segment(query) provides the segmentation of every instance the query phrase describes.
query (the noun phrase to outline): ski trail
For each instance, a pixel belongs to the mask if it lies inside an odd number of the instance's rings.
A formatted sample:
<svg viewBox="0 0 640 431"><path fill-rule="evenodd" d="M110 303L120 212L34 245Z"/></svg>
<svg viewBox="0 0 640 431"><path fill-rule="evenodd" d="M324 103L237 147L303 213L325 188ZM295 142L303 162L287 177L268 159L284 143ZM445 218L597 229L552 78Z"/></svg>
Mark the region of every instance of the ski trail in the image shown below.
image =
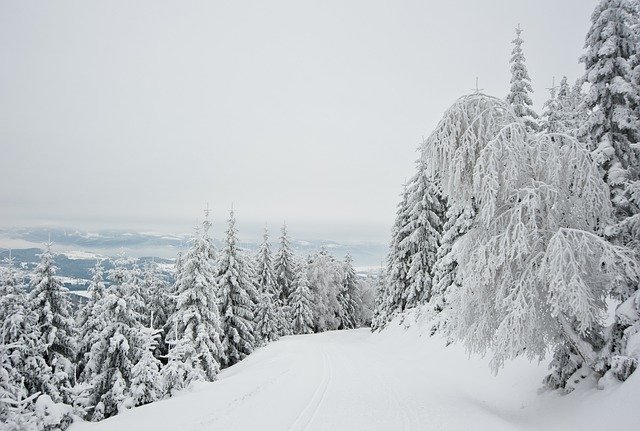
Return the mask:
<svg viewBox="0 0 640 431"><path fill-rule="evenodd" d="M301 411L296 418L293 424L289 427L289 431L298 430L305 430L315 417L325 399L328 387L332 379L332 373L329 359L326 351L323 351L323 376L321 381L306 406Z"/></svg>

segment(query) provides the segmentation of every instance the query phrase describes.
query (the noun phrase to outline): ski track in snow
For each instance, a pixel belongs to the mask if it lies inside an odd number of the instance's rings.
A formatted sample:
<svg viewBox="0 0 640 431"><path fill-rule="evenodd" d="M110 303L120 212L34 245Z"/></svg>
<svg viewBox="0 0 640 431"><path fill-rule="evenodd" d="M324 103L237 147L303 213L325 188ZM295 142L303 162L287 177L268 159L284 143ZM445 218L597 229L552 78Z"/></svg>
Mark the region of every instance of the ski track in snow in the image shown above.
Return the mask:
<svg viewBox="0 0 640 431"><path fill-rule="evenodd" d="M640 398L640 375L633 375L625 384L602 391L587 388L563 397L555 393L538 394L541 379L547 372L546 363L534 364L522 359L509 363L496 377L491 373L487 359L469 356L461 346L444 347L443 339L420 337L418 330L396 327L373 335L366 329L287 337L258 350L241 362L221 372L218 381L210 383L201 382L171 398L130 410L98 423L81 422L73 425L70 431L203 431L207 430L242 431L325 431L426 430L556 431L618 429L635 429L640 418L637 402Z"/></svg>
<svg viewBox="0 0 640 431"><path fill-rule="evenodd" d="M307 404L300 412L293 424L289 427L289 431L306 430L308 426L312 423L322 405L325 398L332 379L332 370L330 360L326 351L323 351L323 375L322 380L315 391Z"/></svg>

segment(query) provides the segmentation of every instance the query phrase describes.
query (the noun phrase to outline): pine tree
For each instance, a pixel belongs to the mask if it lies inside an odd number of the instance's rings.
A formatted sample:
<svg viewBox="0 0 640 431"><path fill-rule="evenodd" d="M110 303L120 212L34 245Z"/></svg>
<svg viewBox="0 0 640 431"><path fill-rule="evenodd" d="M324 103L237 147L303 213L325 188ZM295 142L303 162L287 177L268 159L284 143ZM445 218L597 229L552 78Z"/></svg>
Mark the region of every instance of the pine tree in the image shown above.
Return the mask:
<svg viewBox="0 0 640 431"><path fill-rule="evenodd" d="M523 120L528 130L533 131L537 131L539 127L537 123L538 116L533 108L533 103L530 95L533 91L527 69L525 63L525 59L522 46L524 42L521 36L522 30L519 26L516 29L516 38L512 42L514 46L511 59L511 86L510 91L506 98L507 101L511 106L515 114Z"/></svg>
<svg viewBox="0 0 640 431"><path fill-rule="evenodd" d="M261 292L259 295L259 300L256 306L255 313L255 334L256 345L265 345L278 339L280 335L280 328L278 324L278 318L274 302L274 296L267 292Z"/></svg>
<svg viewBox="0 0 640 431"><path fill-rule="evenodd" d="M550 133L557 133L562 131L562 115L561 106L554 78L554 82L551 88L549 88L550 96L543 106L543 110L541 126L544 131Z"/></svg>
<svg viewBox="0 0 640 431"><path fill-rule="evenodd" d="M295 286L296 278L296 271L293 253L289 237L288 236L286 224L281 227L280 247L275 256L274 263L274 270L280 301L287 306L289 303L289 297Z"/></svg>
<svg viewBox="0 0 640 431"><path fill-rule="evenodd" d="M10 254L3 272L0 275L0 344L0 392L5 389L7 398L13 400L9 405L4 405L0 400L0 418L4 413L9 414L9 410L16 414L22 409L31 409L31 403L37 394L46 394L56 399L61 399L60 390L56 385L60 382L54 378L51 367L47 364L43 356L47 345L42 344L40 329L37 324L37 314L29 307L28 296L24 291L23 276L15 269L14 260Z"/></svg>
<svg viewBox="0 0 640 431"><path fill-rule="evenodd" d="M143 285L144 297L146 298L147 320L150 328L161 329L166 325L169 317L167 313L169 307L167 307L167 299L168 291L167 284L164 278L159 272L157 262L153 261L145 264L143 271L143 277L142 281Z"/></svg>
<svg viewBox="0 0 640 431"><path fill-rule="evenodd" d="M141 354L138 361L131 370L131 389L132 405L137 406L143 405L158 400L162 394L162 389L160 371L160 361L155 357L153 353L156 348L157 340L159 335L157 330L142 328L140 334L140 342Z"/></svg>
<svg viewBox="0 0 640 431"><path fill-rule="evenodd" d="M57 268L55 267L50 243L46 243L46 248L35 270L31 283L30 302L36 314L37 325L40 331L40 344L44 347L43 357L47 365L53 370L55 383L61 390L62 400L54 399L54 401L66 401L70 403L70 389L73 377L73 363L76 348L74 323L70 313L71 307L68 291L56 275Z"/></svg>
<svg viewBox="0 0 640 431"><path fill-rule="evenodd" d="M275 338L269 335L269 342L280 336L290 333L289 322L285 312L285 304L281 298L281 292L275 274L267 229L265 228L263 236L263 240L256 257L257 286L260 292L260 300L266 298L267 302L262 306L256 322L260 321L259 325L265 330L273 325L271 323L259 320L265 318L274 318L273 326L278 329Z"/></svg>
<svg viewBox="0 0 640 431"><path fill-rule="evenodd" d="M371 318L371 330L375 331L383 329L387 322L384 307L384 301L387 296L386 282L387 278L386 269L385 265L381 262L380 270L375 279L375 291L373 312Z"/></svg>
<svg viewBox="0 0 640 431"><path fill-rule="evenodd" d="M471 229L475 215L475 211L472 205L462 206L451 206L446 213L446 222L443 227L443 233L440 245L437 252L437 258L434 266L433 287L427 308L430 319L430 333L442 331L446 333L447 324L450 318L451 308L448 297L450 293L459 289L462 283L461 276L458 272L459 260L458 251L455 247L456 242Z"/></svg>
<svg viewBox="0 0 640 431"><path fill-rule="evenodd" d="M356 273L353 267L353 261L350 254L347 252L344 262L344 272L343 281L337 297L338 302L340 306L340 311L339 318L340 322L339 329L352 329L357 327L358 323L358 319L359 309L361 305L359 301L358 290L358 281Z"/></svg>
<svg viewBox="0 0 640 431"><path fill-rule="evenodd" d="M409 250L409 265L406 276L407 288L402 295L402 304L401 311L412 308L429 300L431 296L433 272L437 257L437 253L441 239L443 226L444 206L434 179L427 176L421 160L418 164L418 171L409 185L408 196L408 204L409 210L407 224L405 228L406 235L404 248Z"/></svg>
<svg viewBox="0 0 640 431"><path fill-rule="evenodd" d="M170 319L171 324L168 336L169 344L174 345L179 341L194 354L193 367L199 375L210 381L215 380L222 364L226 361L225 351L222 339L223 332L216 295L217 289L214 271L210 260L208 242L208 233L206 224L202 232L198 231L183 261L180 277L176 282L176 310ZM194 376L184 376L189 381L195 380Z"/></svg>
<svg viewBox="0 0 640 431"><path fill-rule="evenodd" d="M312 303L312 294L309 288L307 277L307 266L301 265L298 270L298 275L294 289L291 294L290 299L292 322L292 329L295 334L305 334L313 332L314 322Z"/></svg>
<svg viewBox="0 0 640 431"><path fill-rule="evenodd" d="M84 375L88 377L91 390L87 403L90 419L97 421L112 416L135 405L134 397L131 391L134 365L140 362L147 347L143 324L144 317L140 312L145 306L134 292L138 289L135 269L127 269L124 264L125 258L120 260L110 274L111 286L107 289L103 298L97 302L95 309L104 317L105 323L97 342L91 347Z"/></svg>
<svg viewBox="0 0 640 431"><path fill-rule="evenodd" d="M588 117L583 133L593 150L593 155L608 186L615 217L614 223L605 230L605 235L612 243L632 247L637 255L640 248L637 233L640 220L640 159L636 147L640 139L640 97L637 77L638 51L638 31L640 20L637 4L624 0L603 0L597 6L591 18L591 27L587 35L585 44L586 52L581 60L586 68L585 79L591 86L585 101ZM609 370L605 376L625 380L638 365L640 355L631 348L640 336L635 335L640 328L638 284L634 277L620 275L609 293L611 298L618 303L614 323L605 329L603 346L598 352L604 369Z"/></svg>
<svg viewBox="0 0 640 431"><path fill-rule="evenodd" d="M637 10L630 1L624 0L603 0L598 4L591 17L592 24L586 37L585 46L586 51L581 60L586 66L585 81L592 84L585 101L590 111L587 123L590 143L596 162L600 165L605 181L611 189L611 196L618 219L623 219L636 213L638 208L630 201L629 185L639 179L639 158L633 147L638 141L639 117L632 107L640 101L637 89L633 84L631 65L633 56L637 54L638 48L637 36L631 28L638 22Z"/></svg>
<svg viewBox="0 0 640 431"><path fill-rule="evenodd" d="M99 339L101 332L105 325L105 321L97 305L104 296L106 288L103 279L103 274L102 261L98 259L92 271L93 276L88 288L89 295L89 299L79 312L76 319L76 324L79 329L77 358L78 365L77 370L77 374L82 373L86 364L91 348Z"/></svg>
<svg viewBox="0 0 640 431"><path fill-rule="evenodd" d="M378 305L377 320L377 324L383 327L392 320L395 315L403 310L405 305L404 300L405 292L408 292L410 283L408 276L411 265L411 250L407 239L410 235L409 226L409 220L411 208L409 188L405 183L401 201L398 206L395 223L392 229L392 237L387 258L385 275L386 275L385 285Z"/></svg>
<svg viewBox="0 0 640 431"><path fill-rule="evenodd" d="M197 355L194 348L194 344L185 338L170 342L171 346L168 354L167 363L161 370L161 376L162 392L169 396L173 396L179 391L187 387L192 381L205 381L206 377L199 363Z"/></svg>
<svg viewBox="0 0 640 431"><path fill-rule="evenodd" d="M225 365L233 365L254 351L255 343L253 321L254 321L253 298L258 296L251 277L249 264L245 259L237 244L237 231L235 225L235 218L233 210L231 210L226 234L225 245L220 256L217 280L220 311L223 321L222 327L224 336L223 341L226 347L226 360Z"/></svg>

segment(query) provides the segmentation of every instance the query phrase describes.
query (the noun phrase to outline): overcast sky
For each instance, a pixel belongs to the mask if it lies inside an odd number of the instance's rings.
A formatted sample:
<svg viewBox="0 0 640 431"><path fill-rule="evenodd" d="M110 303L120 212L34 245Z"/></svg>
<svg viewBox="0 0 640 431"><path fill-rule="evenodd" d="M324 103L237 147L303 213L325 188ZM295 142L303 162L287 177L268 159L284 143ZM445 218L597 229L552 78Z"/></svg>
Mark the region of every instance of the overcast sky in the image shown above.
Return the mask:
<svg viewBox="0 0 640 431"><path fill-rule="evenodd" d="M567 75L573 81L583 70L578 62L595 0L411 1L107 1L46 1L0 1L0 226L54 225L87 228L131 228L188 231L208 201L220 227L232 202L242 227L251 232L266 222L275 227L285 220L301 236L337 239L387 239L403 181L412 175L417 145L429 133L451 102L474 88L476 75L484 92L503 97L509 86L509 60L516 24L523 26L524 49L539 111L553 76Z"/></svg>

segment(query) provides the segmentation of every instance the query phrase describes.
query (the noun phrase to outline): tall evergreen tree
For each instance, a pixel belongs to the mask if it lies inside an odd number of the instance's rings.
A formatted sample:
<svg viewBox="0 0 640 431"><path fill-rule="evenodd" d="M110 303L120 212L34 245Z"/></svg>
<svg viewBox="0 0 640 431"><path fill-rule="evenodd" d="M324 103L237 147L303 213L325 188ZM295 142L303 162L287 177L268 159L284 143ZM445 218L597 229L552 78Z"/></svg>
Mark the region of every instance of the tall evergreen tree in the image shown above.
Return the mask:
<svg viewBox="0 0 640 431"><path fill-rule="evenodd" d="M157 339L159 336L158 331L150 328L142 328L140 332L140 357L131 370L131 391L132 405L137 406L147 404L160 399L163 393L162 388L160 372L160 361L155 357L153 353L156 349Z"/></svg>
<svg viewBox="0 0 640 431"><path fill-rule="evenodd" d="M220 256L217 280L220 311L222 317L223 341L226 347L226 365L233 365L251 353L255 348L254 326L254 307L253 298L257 298L257 293L251 277L251 269L242 252L237 245L237 231L235 225L235 218L233 210L231 210L226 233L225 244Z"/></svg>
<svg viewBox="0 0 640 431"><path fill-rule="evenodd" d="M256 345L264 345L269 343L278 339L280 335L280 328L278 324L278 318L273 294L265 292L259 292L259 299L255 309L254 335L255 337Z"/></svg>
<svg viewBox="0 0 640 431"><path fill-rule="evenodd" d="M550 96L548 100L544 102L541 124L543 130L549 133L557 133L561 131L561 108L558 95L557 94L557 88L555 85L555 77L551 88L549 88Z"/></svg>
<svg viewBox="0 0 640 431"><path fill-rule="evenodd" d="M637 147L640 137L640 96L634 69L640 55L638 30L640 19L637 3L625 0L602 0L596 7L591 18L591 27L587 35L585 45L586 52L582 58L586 68L585 79L591 86L584 103L589 110L585 133L604 179L608 185L616 223L604 230L605 236L615 244L625 245L634 249L637 257L640 251L640 242L637 235L640 221L640 157ZM637 282L633 277L618 276L618 283L614 283L609 295L618 303L614 323L608 327L605 333L604 346L598 351L604 369L609 369L608 374L620 380L625 380L639 364L640 356L632 346L637 344L640 336L634 335L640 328L640 295Z"/></svg>
<svg viewBox="0 0 640 431"><path fill-rule="evenodd" d="M411 251L410 244L407 240L410 234L409 227L409 221L411 209L410 197L408 184L405 184L401 200L398 205L395 222L392 229L392 236L388 253L385 273L386 277L385 284L378 306L376 323L383 327L398 313L404 309L405 292L408 292L410 282L408 276L411 266Z"/></svg>
<svg viewBox="0 0 640 431"><path fill-rule="evenodd" d="M215 278L215 274L208 253L208 235L206 224L201 231L197 230L195 238L184 259L179 277L176 281L176 310L170 319L170 328L168 336L168 344L175 345L179 339L184 345L189 344L188 348L195 356L193 363L193 368L206 379L210 381L215 380L221 366L226 360L225 349L223 343L223 332L216 295L218 291ZM189 381L195 380L194 376L188 375L184 377Z"/></svg>
<svg viewBox="0 0 640 431"><path fill-rule="evenodd" d="M308 283L306 265L300 265L297 278L294 289L291 294L290 299L292 322L292 329L294 334L305 334L313 332L314 322L312 303L313 299Z"/></svg>
<svg viewBox="0 0 640 431"><path fill-rule="evenodd" d="M537 121L538 116L533 108L533 103L530 95L533 91L527 69L525 63L525 58L522 46L524 42L521 36L522 30L519 25L516 29L516 38L512 42L514 46L511 59L511 84L510 91L506 98L507 101L511 106L515 114L522 119L528 130L537 131L539 128Z"/></svg>
<svg viewBox="0 0 640 431"><path fill-rule="evenodd" d="M281 229L280 246L275 256L274 265L274 269L280 300L285 305L289 304L289 297L295 286L296 278L296 271L294 257L289 236L288 236L286 224L283 224Z"/></svg>
<svg viewBox="0 0 640 431"><path fill-rule="evenodd" d="M47 243L46 248L35 270L31 283L30 302L36 314L37 324L40 330L40 344L44 347L43 356L47 365L51 367L54 373L55 384L60 388L64 401L71 402L70 388L73 380L73 363L75 356L76 345L75 338L76 333L74 323L71 314L71 304L68 291L56 275L56 269L51 248L51 243Z"/></svg>
<svg viewBox="0 0 640 431"><path fill-rule="evenodd" d="M123 266L118 266L110 275L113 283L107 290L104 297L98 302L97 307L105 319L105 324L100 334L99 341L92 346L86 368L88 371L84 374L90 376L91 394L87 402L90 418L95 421L112 416L135 405L131 391L134 365L139 362L146 347L141 324L142 317L139 312L142 306L131 292L133 288L130 286L132 278Z"/></svg>
<svg viewBox="0 0 640 431"><path fill-rule="evenodd" d="M638 43L637 36L632 28L638 21L637 11L632 2L625 0L602 0L597 6L591 17L591 26L586 37L585 46L586 51L581 60L586 66L585 81L592 85L584 102L590 111L587 123L589 143L594 151L595 160L600 165L605 181L609 186L616 215L620 220L637 213L637 207L630 198L630 186L639 179L640 167L637 151L633 146L638 142L639 118L633 107L638 101L638 92L632 81L631 61L638 52Z"/></svg>
<svg viewBox="0 0 640 431"><path fill-rule="evenodd" d="M9 392L5 395L25 408L32 408L31 401L24 401L36 393L45 394L57 400L62 399L58 385L61 379L54 379L51 367L46 362L44 356L47 346L42 341L42 337L35 310L31 308L28 302L28 296L24 290L23 275L15 269L14 260L10 255L6 262L6 266L0 276L0 365L5 371L3 379L4 388ZM0 402L0 417L3 413L2 400ZM16 405L10 409L15 412Z"/></svg>
<svg viewBox="0 0 640 431"><path fill-rule="evenodd" d="M450 293L460 288L462 281L458 268L460 259L455 244L458 240L470 230L475 216L475 210L471 204L463 207L451 206L446 213L446 222L443 227L443 234L437 254L437 259L434 266L433 285L427 309L431 316L431 334L445 329L450 318L451 309L449 298Z"/></svg>
<svg viewBox="0 0 640 431"><path fill-rule="evenodd" d="M406 237L403 241L407 244L403 247L409 250L409 265L406 276L407 288L402 295L401 311L412 308L429 300L431 296L433 272L442 235L445 207L434 179L427 176L421 160L418 164L418 171L409 184L408 197L408 215L407 224L405 228Z"/></svg>
<svg viewBox="0 0 640 431"><path fill-rule="evenodd" d="M273 265L273 260L269 242L269 235L265 226L262 243L257 254L256 259L257 284L260 291L260 301L266 299L266 304L258 305L261 309L256 318L263 331L273 326L277 329L276 338L281 335L287 335L290 331L288 317L285 312L286 305L280 295L281 291L277 281ZM266 318L274 318L273 325L269 322L262 321ZM269 335L269 342L275 337Z"/></svg>
<svg viewBox="0 0 640 431"><path fill-rule="evenodd" d="M76 319L76 324L79 329L77 358L78 364L77 374L82 373L86 364L92 346L99 341L99 338L105 325L105 320L97 304L103 299L106 290L103 278L103 272L102 261L98 259L92 271L93 276L88 288L89 295L89 299L79 312Z"/></svg>
<svg viewBox="0 0 640 431"><path fill-rule="evenodd" d="M340 306L339 316L340 322L339 329L352 329L358 326L358 318L360 303L359 303L357 275L353 266L353 261L351 256L348 252L343 263L344 269L343 281L337 297L338 302Z"/></svg>

